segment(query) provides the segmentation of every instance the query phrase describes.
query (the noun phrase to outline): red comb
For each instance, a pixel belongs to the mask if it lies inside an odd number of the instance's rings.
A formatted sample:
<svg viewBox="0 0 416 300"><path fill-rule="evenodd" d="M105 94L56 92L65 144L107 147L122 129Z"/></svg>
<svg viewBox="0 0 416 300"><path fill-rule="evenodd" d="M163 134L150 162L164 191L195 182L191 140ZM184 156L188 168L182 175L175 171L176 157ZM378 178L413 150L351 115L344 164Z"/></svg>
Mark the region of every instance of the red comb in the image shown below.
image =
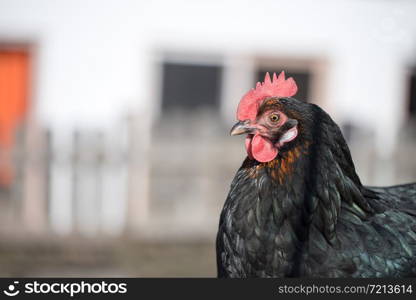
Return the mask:
<svg viewBox="0 0 416 300"><path fill-rule="evenodd" d="M285 80L285 74L283 70L277 77L275 73L273 73L273 80L271 80L269 73L266 73L265 78L263 83L257 82L255 89L252 89L244 95L240 102L238 106L237 113L237 119L242 121L247 119L251 120L255 120L257 113L258 108L264 99L270 97L290 97L296 94L297 90L297 86L295 81L291 77Z"/></svg>

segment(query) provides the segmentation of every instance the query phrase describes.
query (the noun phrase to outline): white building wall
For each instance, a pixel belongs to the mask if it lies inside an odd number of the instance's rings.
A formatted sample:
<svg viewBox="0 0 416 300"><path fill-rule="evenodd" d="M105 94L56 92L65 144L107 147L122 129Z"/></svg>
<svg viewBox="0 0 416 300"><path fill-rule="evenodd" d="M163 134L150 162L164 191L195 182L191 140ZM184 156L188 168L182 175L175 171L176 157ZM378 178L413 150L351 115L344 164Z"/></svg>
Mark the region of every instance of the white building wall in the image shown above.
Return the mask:
<svg viewBox="0 0 416 300"><path fill-rule="evenodd" d="M26 41L35 43L37 47L35 104L37 115L45 122L56 128L82 126L103 126L129 109L147 108L154 100L148 90L151 62L149 58L156 50L201 51L226 56L259 54L276 56L325 57L329 59L327 90L328 101L332 103L337 117L341 119L356 119L373 127L387 129L384 120L394 112L402 110L404 87L402 83L406 65L414 61L412 52L415 48L416 25L413 16L416 6L415 1L308 1L304 0L286 1L179 1L106 1L0 0L0 41ZM374 105L378 105L378 113L375 119L373 112Z"/></svg>

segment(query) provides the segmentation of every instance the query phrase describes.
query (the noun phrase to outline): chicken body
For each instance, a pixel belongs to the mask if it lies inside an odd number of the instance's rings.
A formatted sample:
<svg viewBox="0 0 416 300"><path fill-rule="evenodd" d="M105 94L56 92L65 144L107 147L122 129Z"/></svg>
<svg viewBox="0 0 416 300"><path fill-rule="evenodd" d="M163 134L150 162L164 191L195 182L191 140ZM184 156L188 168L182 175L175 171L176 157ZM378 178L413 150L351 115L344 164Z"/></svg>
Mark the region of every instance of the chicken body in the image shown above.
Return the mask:
<svg viewBox="0 0 416 300"><path fill-rule="evenodd" d="M298 120L299 136L283 146L274 160L262 163L247 157L235 176L221 214L216 244L218 277L416 277L416 183L383 188L363 186L355 170L348 147L338 127L328 115L316 105L306 103L290 98L274 99L286 116Z"/></svg>

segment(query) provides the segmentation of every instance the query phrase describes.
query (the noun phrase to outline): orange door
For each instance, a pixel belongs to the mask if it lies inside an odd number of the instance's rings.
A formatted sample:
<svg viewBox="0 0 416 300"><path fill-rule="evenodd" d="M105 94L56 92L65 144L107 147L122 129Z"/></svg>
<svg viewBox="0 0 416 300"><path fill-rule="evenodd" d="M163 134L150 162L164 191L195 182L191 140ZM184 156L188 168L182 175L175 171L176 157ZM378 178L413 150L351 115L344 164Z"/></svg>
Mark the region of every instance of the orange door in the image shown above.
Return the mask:
<svg viewBox="0 0 416 300"><path fill-rule="evenodd" d="M13 171L11 157L11 151L14 144L14 137L17 128L24 118L28 103L29 73L29 57L28 53L24 51L4 50L0 50L0 188L10 186L13 176Z"/></svg>

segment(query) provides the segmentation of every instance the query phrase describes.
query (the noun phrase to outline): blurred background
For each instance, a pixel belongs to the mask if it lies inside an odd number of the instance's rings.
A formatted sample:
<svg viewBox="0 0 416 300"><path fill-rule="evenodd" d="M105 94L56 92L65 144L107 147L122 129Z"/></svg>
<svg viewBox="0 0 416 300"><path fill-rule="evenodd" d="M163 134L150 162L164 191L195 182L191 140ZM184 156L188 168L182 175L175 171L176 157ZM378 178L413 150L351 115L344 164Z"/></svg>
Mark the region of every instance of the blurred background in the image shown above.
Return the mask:
<svg viewBox="0 0 416 300"><path fill-rule="evenodd" d="M300 88L296 98L318 104L328 112L341 127L349 143L358 172L364 183L371 185L392 185L416 180L416 33L416 2L401 0L278 1L274 0L224 1L162 1L0 0L0 276L216 276L214 241L220 212L233 176L245 157L244 139L228 135L239 100L265 73L284 70L297 81Z"/></svg>

